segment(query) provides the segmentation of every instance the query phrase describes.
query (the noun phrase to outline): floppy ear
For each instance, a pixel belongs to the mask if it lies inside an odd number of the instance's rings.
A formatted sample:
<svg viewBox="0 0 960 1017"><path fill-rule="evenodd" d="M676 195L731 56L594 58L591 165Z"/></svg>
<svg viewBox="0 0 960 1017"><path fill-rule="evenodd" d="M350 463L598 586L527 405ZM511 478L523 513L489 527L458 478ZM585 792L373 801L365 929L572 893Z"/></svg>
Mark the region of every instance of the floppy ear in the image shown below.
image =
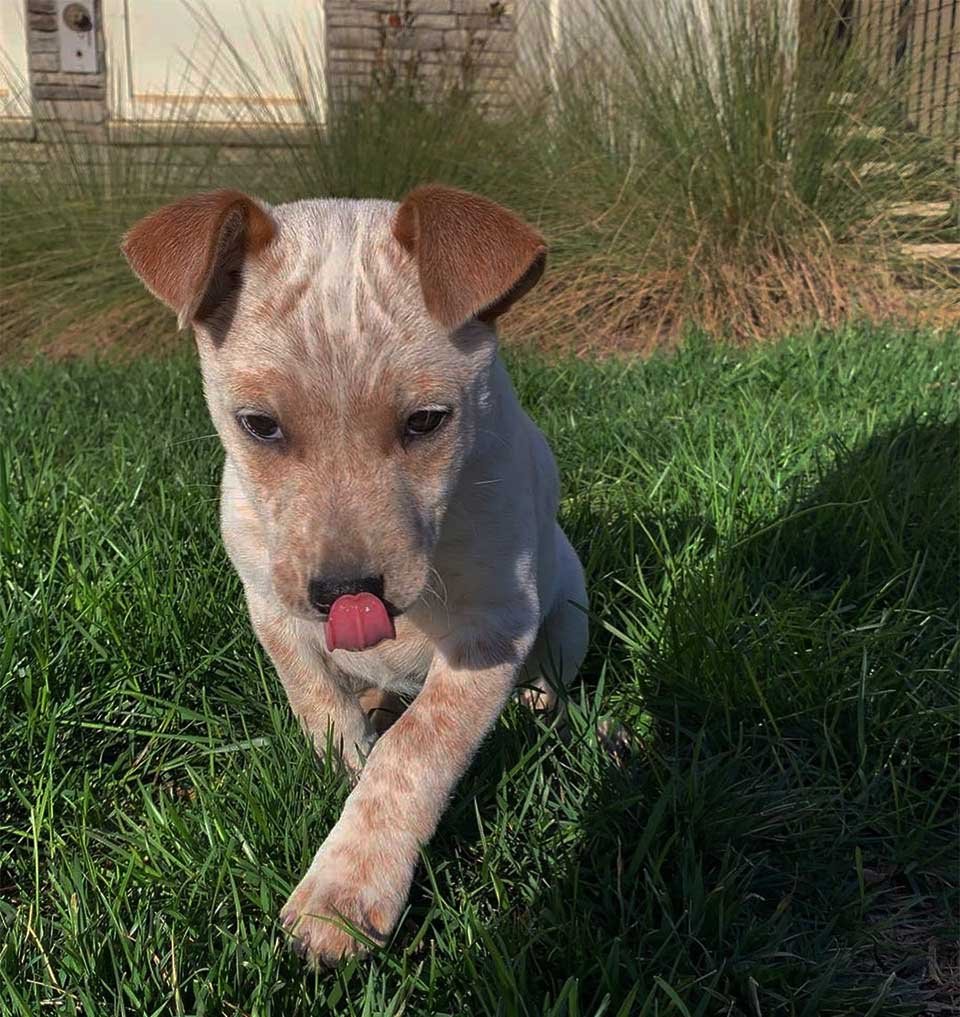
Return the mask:
<svg viewBox="0 0 960 1017"><path fill-rule="evenodd" d="M242 282L243 264L248 257L259 254L275 236L275 225L265 207L245 194L232 190L219 190L188 197L159 209L138 222L125 235L121 247L131 267L153 294L177 313L180 329L192 322L206 320L237 292Z"/></svg>
<svg viewBox="0 0 960 1017"><path fill-rule="evenodd" d="M474 317L491 322L534 286L544 271L547 247L541 235L508 210L481 196L439 185L429 185L415 189L403 201L394 220L393 233L398 242L417 261L421 288L428 313L437 321L452 330Z"/></svg>

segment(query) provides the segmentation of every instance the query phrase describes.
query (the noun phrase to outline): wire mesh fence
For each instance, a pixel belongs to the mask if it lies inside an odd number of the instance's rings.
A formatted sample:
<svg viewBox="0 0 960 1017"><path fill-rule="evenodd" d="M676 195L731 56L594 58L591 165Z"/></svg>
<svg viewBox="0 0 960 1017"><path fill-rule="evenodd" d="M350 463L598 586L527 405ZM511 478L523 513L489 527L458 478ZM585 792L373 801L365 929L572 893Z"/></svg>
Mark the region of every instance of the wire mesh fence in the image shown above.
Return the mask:
<svg viewBox="0 0 960 1017"><path fill-rule="evenodd" d="M856 42L882 80L894 86L902 96L904 116L910 125L921 132L944 137L956 158L960 158L960 0L846 0L838 9L838 33Z"/></svg>

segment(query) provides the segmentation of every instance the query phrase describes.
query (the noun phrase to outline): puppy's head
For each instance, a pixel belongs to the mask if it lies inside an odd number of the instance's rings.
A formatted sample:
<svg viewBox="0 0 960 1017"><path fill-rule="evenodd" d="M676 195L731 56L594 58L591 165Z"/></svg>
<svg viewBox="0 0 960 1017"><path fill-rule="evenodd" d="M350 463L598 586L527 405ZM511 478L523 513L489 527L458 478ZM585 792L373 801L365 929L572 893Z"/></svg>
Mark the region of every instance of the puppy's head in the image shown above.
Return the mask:
<svg viewBox="0 0 960 1017"><path fill-rule="evenodd" d="M464 461L489 432L493 398L490 380L496 345L493 322L540 279L547 251L540 235L506 210L484 198L438 185L416 189L402 202L318 200L272 207L238 192L222 191L190 197L151 214L129 230L122 247L131 265L150 290L196 331L209 409L249 505L261 522L270 563L269 592L301 618L321 620L339 595L364 591L376 594L396 613L411 607L427 587L432 553Z"/></svg>

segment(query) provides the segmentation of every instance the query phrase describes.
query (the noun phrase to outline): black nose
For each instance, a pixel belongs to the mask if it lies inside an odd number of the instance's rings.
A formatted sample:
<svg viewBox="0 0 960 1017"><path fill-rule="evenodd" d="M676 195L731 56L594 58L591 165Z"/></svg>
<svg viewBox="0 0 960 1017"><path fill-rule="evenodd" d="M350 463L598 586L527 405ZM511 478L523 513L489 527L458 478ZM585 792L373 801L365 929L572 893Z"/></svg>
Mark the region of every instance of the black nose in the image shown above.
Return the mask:
<svg viewBox="0 0 960 1017"><path fill-rule="evenodd" d="M346 595L353 595L363 592L370 593L383 600L384 585L382 576L351 577L342 575L319 577L311 579L308 586L308 594L311 605L322 613L328 613L334 602L340 597Z"/></svg>

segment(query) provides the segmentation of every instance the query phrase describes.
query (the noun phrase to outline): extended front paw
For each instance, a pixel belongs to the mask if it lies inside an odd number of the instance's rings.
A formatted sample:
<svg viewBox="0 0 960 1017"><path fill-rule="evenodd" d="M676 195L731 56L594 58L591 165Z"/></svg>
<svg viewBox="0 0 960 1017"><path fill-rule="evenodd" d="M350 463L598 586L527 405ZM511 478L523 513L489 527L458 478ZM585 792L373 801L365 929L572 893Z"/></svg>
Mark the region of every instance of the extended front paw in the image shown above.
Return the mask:
<svg viewBox="0 0 960 1017"><path fill-rule="evenodd" d="M350 861L332 859L324 863L315 863L295 889L281 911L281 923L290 933L292 947L314 965L333 966L345 958L366 953L370 943L384 946L397 921L406 898L406 887L401 891L390 888L394 880L376 877L368 860L359 856Z"/></svg>

